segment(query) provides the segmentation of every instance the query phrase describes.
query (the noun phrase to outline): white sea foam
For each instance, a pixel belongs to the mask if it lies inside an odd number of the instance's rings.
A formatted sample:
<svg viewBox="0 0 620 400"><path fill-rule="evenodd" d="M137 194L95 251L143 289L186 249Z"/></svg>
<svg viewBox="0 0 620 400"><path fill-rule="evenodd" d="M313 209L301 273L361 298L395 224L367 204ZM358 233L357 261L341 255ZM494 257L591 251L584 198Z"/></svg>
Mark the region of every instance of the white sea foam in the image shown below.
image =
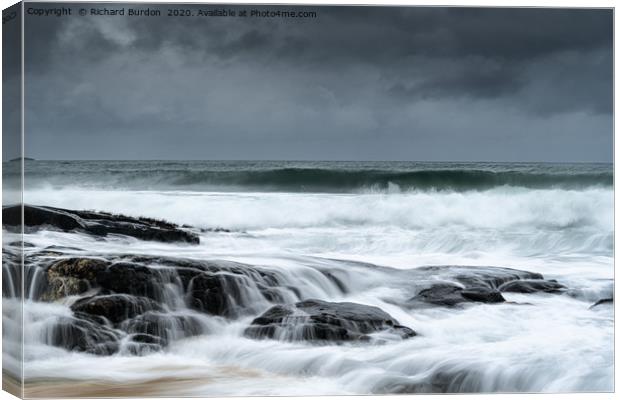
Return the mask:
<svg viewBox="0 0 620 400"><path fill-rule="evenodd" d="M310 394L339 394L433 390L433 384L455 391L607 391L613 389L613 310L609 307L588 309L592 302L610 295L613 288L613 192L610 188L562 189L531 189L500 187L483 191L421 191L351 194L253 193L87 190L67 187L63 189L41 188L26 191L25 202L74 209L93 209L160 218L204 228L221 227L234 230L229 233L202 232L199 246L165 244L118 237L102 241L80 234L45 231L26 234L24 239L39 248L58 243L83 249L77 254L134 252L204 259L217 258L263 265L281 272L289 284L300 289L305 296L335 301L349 301L378 306L420 334L415 339L373 347L352 345L320 346L243 338L242 331L251 318L228 322L220 321L210 326L210 334L176 341L166 352L140 357L97 357L38 346L35 333L27 337L33 346L25 366L27 378L68 378L102 383L137 382L166 377L198 380L175 391L179 395ZM390 301L407 290L389 270L373 270L329 261L333 258L369 262L404 270L430 264L490 265L531 270L559 280L571 288L570 296L505 294L507 300L531 305L481 305L460 310L443 309L407 310ZM33 331L55 315L66 315L67 306L30 303L23 309ZM317 270L326 266L343 273L350 291L344 295Z"/></svg>

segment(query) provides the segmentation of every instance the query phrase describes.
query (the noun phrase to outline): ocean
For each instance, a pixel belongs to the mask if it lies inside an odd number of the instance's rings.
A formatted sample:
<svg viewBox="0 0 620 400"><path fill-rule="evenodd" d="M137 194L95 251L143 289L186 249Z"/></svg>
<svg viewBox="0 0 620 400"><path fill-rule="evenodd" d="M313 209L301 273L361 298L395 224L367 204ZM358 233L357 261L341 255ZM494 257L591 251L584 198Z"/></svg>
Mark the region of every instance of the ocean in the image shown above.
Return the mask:
<svg viewBox="0 0 620 400"><path fill-rule="evenodd" d="M24 313L26 335L24 371L30 395L71 392L76 395L142 394L215 396L224 395L294 395L438 392L554 392L613 390L613 306L591 307L596 301L613 297L614 214L613 165L607 164L252 161L25 161L25 204L111 212L129 216L155 218L190 227L200 236L200 245L149 242L118 235L103 239L86 234L48 229L26 230L26 255L54 246L64 246L64 256L105 256L128 254L243 263L278 273L286 283L286 300L293 302L310 298L333 302L350 302L379 307L418 334L409 340L384 339L377 345L320 343L253 339L244 335L245 326L275 303L261 298L236 318L200 316L201 334L175 336L166 349L139 356L122 351L105 357L71 351L50 344L48 324L71 315L72 298L49 303L38 298L36 289L28 290ZM422 284L439 279L427 266L500 267L536 272L565 286L563 293L502 293L506 301L500 304L475 304L462 307L407 307L404 301L418 293ZM196 315L187 306L185 292L172 284L164 302L167 315ZM26 288L44 269L36 262L27 273ZM5 299L4 315L7 320L19 302ZM17 178L11 164L4 163L5 181ZM5 364L17 368L18 362L5 353ZM327 272L339 278L339 285L325 278ZM5 199L16 195L5 190Z"/></svg>

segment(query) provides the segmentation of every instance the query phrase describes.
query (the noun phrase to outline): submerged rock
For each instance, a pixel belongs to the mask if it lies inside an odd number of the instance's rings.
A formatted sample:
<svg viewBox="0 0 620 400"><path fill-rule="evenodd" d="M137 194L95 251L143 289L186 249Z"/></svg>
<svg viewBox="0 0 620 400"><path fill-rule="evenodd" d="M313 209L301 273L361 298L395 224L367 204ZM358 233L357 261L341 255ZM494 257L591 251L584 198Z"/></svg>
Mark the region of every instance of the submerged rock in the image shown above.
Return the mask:
<svg viewBox="0 0 620 400"><path fill-rule="evenodd" d="M495 289L507 282L524 279L544 279L541 274L528 271L499 267L461 267L462 271L454 278L467 287L487 287Z"/></svg>
<svg viewBox="0 0 620 400"><path fill-rule="evenodd" d="M48 331L49 344L53 346L61 347L71 351L75 351L86 352L99 355L109 355L117 352L119 348L119 343L120 335L110 328L87 318L69 317L63 317L50 327Z"/></svg>
<svg viewBox="0 0 620 400"><path fill-rule="evenodd" d="M127 342L125 343L124 350L133 355L141 356L160 351L168 344L165 341L158 337L152 335L146 334L135 334L129 336Z"/></svg>
<svg viewBox="0 0 620 400"><path fill-rule="evenodd" d="M254 338L270 338L289 341L327 341L334 342L357 341L366 341L371 340L369 334L386 331L405 339L415 336L417 334L411 329L401 325L392 317L382 310L376 307L347 302L339 303L327 302L313 299L296 303L295 305L278 305L271 308L257 318L253 320L251 325L245 330L245 335Z"/></svg>
<svg viewBox="0 0 620 400"><path fill-rule="evenodd" d="M183 242L195 244L199 244L199 237L195 234L182 229L176 225L163 221L146 218L136 218L101 212L77 211L51 207L24 205L23 210L24 225L28 227L52 227L67 232L72 231L83 232L99 236L106 236L110 234L115 234L128 236L143 240L167 242ZM21 205L3 207L3 225L20 227L22 218Z"/></svg>
<svg viewBox="0 0 620 400"><path fill-rule="evenodd" d="M542 274L509 268L491 267L443 266L429 266L413 269L413 279L418 278L421 272L425 274L430 278L430 282L413 296L406 302L407 306L413 307L423 305L445 306L450 307L470 303L499 303L506 302L501 292L533 293L537 292L558 293L565 291L566 287L554 280L545 280Z"/></svg>
<svg viewBox="0 0 620 400"><path fill-rule="evenodd" d="M499 289L502 292L529 293L543 292L550 293L559 293L565 291L566 287L555 280L534 279L529 279L525 280L519 280L508 282L500 286Z"/></svg>
<svg viewBox="0 0 620 400"><path fill-rule="evenodd" d="M74 311L104 317L109 321L113 323L117 323L144 313L148 311L160 311L161 307L158 303L148 298L118 294L97 296L85 298L79 300L70 307Z"/></svg>
<svg viewBox="0 0 620 400"><path fill-rule="evenodd" d="M470 301L476 302L491 303L500 303L505 301L505 300L499 291L493 289L482 287L477 287L473 288L467 288L461 291L461 296L466 299Z"/></svg>
<svg viewBox="0 0 620 400"><path fill-rule="evenodd" d="M412 290L413 298L406 305L424 305L453 306L469 303L499 303L505 300L497 289L508 282L543 281L540 274L503 268L481 267L425 267L408 270L393 270L368 264L357 264L348 269L328 266L303 276L295 276L286 270L224 261L127 254L83 257L68 257L59 246L59 255L48 256L33 252L29 253L38 274L45 278L44 300L56 301L68 296L82 296L71 307L74 317L60 320L48 338L48 343L72 350L103 354L119 353L139 355L161 350L173 340L207 333L214 317L236 318L242 315L255 315L260 311L268 309L246 328L245 335L254 338L269 338L281 340L341 343L408 339L417 333L404 326L380 308L360 304L314 300L298 301L308 295L308 283L329 288L325 293L347 293L355 289L353 274L365 268L376 268L378 273L391 274L387 282L397 289ZM401 290L394 290L401 297Z"/></svg>
<svg viewBox="0 0 620 400"><path fill-rule="evenodd" d="M206 329L201 322L196 316L185 314L170 314L158 312L148 312L125 321L119 324L119 328L128 333L133 334L133 340L137 338L142 341L147 341L147 336L153 338L150 342L155 342L160 346L166 346L170 340L194 336L206 333Z"/></svg>
<svg viewBox="0 0 620 400"><path fill-rule="evenodd" d="M605 298L597 301L588 308L591 309L603 305L613 305L614 301L614 299L612 298Z"/></svg>
<svg viewBox="0 0 620 400"><path fill-rule="evenodd" d="M247 288L254 285L253 281L249 277L242 275L226 273L219 273L213 274L207 273L203 273L196 276L190 281L187 296L189 306L194 309L211 314L220 316L233 317L237 315L241 309L248 305L250 299L244 299Z"/></svg>

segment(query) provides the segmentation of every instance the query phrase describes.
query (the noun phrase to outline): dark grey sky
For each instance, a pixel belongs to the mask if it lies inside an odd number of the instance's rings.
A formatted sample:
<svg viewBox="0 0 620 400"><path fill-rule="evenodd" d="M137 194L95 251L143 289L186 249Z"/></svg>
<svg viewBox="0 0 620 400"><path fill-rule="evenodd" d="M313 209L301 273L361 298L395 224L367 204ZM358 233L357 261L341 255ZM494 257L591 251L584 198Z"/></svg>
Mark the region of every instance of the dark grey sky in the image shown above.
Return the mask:
<svg viewBox="0 0 620 400"><path fill-rule="evenodd" d="M268 9L317 11L315 19L195 17L26 17L26 156L42 159L253 159L543 161L612 161L612 10L314 7L272 6ZM173 8L213 9L219 6L190 6ZM75 14L81 6L71 3Z"/></svg>

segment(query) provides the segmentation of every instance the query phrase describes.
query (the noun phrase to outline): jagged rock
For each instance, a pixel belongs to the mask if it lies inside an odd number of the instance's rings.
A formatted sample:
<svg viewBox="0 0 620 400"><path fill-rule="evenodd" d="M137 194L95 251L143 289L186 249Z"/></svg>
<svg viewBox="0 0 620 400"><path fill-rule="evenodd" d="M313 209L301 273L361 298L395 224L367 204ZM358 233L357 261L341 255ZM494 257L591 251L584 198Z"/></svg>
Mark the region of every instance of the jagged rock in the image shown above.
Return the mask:
<svg viewBox="0 0 620 400"><path fill-rule="evenodd" d="M106 295L84 298L79 300L70 307L74 311L104 317L112 323L117 323L144 313L148 311L160 311L161 307L158 303L148 298L119 294Z"/></svg>
<svg viewBox="0 0 620 400"><path fill-rule="evenodd" d="M50 207L24 205L23 219L26 227L35 227L50 226L66 232L73 231L78 231L100 236L111 234L125 235L139 239L166 242L185 242L195 244L199 244L199 237L195 234L182 229L175 225L167 222L145 218L136 218L100 212L76 211ZM20 227L22 214L20 206L3 207L3 225Z"/></svg>
<svg viewBox="0 0 620 400"><path fill-rule="evenodd" d="M519 280L508 282L500 286L498 290L502 292L529 293L543 292L552 293L557 293L565 291L566 287L555 280L533 279L529 279L525 280Z"/></svg>
<svg viewBox="0 0 620 400"><path fill-rule="evenodd" d="M245 330L245 335L254 338L270 338L291 341L327 341L334 342L357 341L366 341L370 340L369 334L382 331L388 331L405 339L415 336L416 334L412 329L402 326L392 317L382 310L376 307L347 302L339 303L327 302L313 299L296 303L295 305L276 305L252 321L251 325Z"/></svg>

